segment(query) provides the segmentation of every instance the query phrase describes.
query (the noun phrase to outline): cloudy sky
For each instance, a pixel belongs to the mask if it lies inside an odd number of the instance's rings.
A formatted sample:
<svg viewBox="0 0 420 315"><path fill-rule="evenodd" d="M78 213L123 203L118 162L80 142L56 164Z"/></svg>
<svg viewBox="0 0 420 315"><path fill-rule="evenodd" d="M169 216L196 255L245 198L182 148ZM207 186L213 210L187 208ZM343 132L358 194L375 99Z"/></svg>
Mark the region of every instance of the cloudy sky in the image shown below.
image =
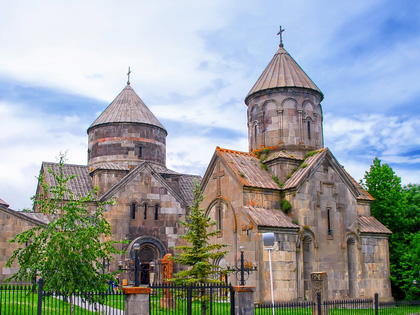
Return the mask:
<svg viewBox="0 0 420 315"><path fill-rule="evenodd" d="M87 128L124 87L127 80L127 67L131 66L131 85L169 132L167 140L167 165L177 171L203 175L216 146L247 151L246 107L243 100L278 48L277 30L281 24L286 30L283 34L285 48L294 58L323 92L325 145L357 180L361 179L375 156L390 164L405 184L420 182L420 2L416 0L355 0L351 1L309 0L177 0L132 0L12 1L0 0L0 195L14 210L31 207L30 197L35 193L36 180L42 161L55 161L60 152L67 151L68 163L87 164Z"/></svg>

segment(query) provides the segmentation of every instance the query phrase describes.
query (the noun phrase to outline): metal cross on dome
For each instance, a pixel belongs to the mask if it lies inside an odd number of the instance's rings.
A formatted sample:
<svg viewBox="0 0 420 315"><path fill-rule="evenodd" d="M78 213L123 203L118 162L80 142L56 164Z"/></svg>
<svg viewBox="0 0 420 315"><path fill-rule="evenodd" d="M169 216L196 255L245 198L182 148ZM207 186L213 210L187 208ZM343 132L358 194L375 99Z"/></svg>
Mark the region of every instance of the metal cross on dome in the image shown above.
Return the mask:
<svg viewBox="0 0 420 315"><path fill-rule="evenodd" d="M283 47L282 33L286 30L281 28L283 27L280 26L279 32L276 34L280 36L280 42L279 47Z"/></svg>
<svg viewBox="0 0 420 315"><path fill-rule="evenodd" d="M127 72L128 79L127 83L129 86L130 82L130 77L131 71L129 66L128 68L128 74Z"/></svg>

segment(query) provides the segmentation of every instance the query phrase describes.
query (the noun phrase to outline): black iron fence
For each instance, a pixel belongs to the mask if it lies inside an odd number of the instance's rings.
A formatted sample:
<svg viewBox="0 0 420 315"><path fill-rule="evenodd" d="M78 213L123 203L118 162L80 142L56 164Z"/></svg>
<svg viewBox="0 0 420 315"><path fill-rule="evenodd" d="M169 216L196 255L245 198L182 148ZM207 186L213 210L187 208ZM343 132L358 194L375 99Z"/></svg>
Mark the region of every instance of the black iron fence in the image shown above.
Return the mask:
<svg viewBox="0 0 420 315"><path fill-rule="evenodd" d="M68 295L58 292L48 292L43 290L41 281L40 285L0 285L0 315L55 315L63 315L68 314L81 315L92 314L111 315L120 315L124 314L124 294L119 291L115 292L111 290L108 292L84 292L77 295Z"/></svg>
<svg viewBox="0 0 420 315"><path fill-rule="evenodd" d="M309 301L299 302L284 302L272 304L273 303L259 303L255 304L255 314L258 315L272 314L279 315L293 315L297 314L302 315L397 315L420 314L420 301L406 301L402 302L398 301L388 302L379 302L379 297L376 293L374 299L357 299L331 300L323 301L320 293L318 293L316 302Z"/></svg>
<svg viewBox="0 0 420 315"><path fill-rule="evenodd" d="M206 314L211 315L233 315L235 307L234 298L234 291L232 285L220 284L204 284L183 286L172 283L164 283L150 285L152 289L149 300L150 306L150 315L161 314L175 314L198 315Z"/></svg>

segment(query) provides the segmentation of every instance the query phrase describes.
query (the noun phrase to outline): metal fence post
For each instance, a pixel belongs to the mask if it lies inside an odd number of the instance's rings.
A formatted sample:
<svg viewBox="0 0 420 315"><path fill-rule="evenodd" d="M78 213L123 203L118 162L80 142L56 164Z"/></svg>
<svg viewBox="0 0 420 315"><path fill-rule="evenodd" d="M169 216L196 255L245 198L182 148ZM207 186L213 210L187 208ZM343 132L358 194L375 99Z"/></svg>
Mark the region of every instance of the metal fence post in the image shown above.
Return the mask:
<svg viewBox="0 0 420 315"><path fill-rule="evenodd" d="M190 285L188 286L187 287L187 315L192 315L192 286Z"/></svg>
<svg viewBox="0 0 420 315"><path fill-rule="evenodd" d="M375 293L374 297L375 309L375 315L378 315L379 309L379 297L378 293Z"/></svg>
<svg viewBox="0 0 420 315"><path fill-rule="evenodd" d="M43 278L39 278L38 283L38 304L37 315L42 315L42 297L44 281Z"/></svg>
<svg viewBox="0 0 420 315"><path fill-rule="evenodd" d="M322 308L321 299L322 301L321 296L321 292L317 292L317 313L318 315L322 315Z"/></svg>

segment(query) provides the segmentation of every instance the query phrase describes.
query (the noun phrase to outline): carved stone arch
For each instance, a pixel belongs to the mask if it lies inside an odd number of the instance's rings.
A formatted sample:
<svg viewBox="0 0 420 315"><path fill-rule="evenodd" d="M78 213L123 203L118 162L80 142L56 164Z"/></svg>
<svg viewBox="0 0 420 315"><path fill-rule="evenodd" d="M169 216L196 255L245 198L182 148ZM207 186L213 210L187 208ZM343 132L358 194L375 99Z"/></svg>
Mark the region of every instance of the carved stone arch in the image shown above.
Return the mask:
<svg viewBox="0 0 420 315"><path fill-rule="evenodd" d="M227 209L231 212L232 212L234 221L234 225L233 227L234 233L237 233L237 214L234 209L231 205L227 198L226 198L222 196L214 199L209 205L206 210L205 215L208 216L211 209L219 203L221 202L225 204Z"/></svg>
<svg viewBox="0 0 420 315"><path fill-rule="evenodd" d="M258 144L259 140L259 136L261 131L260 130L260 124L258 120L254 120L252 124L252 128L250 130L251 133L250 138L251 138L253 143L256 144ZM257 149L258 148L257 146L253 149Z"/></svg>
<svg viewBox="0 0 420 315"><path fill-rule="evenodd" d="M268 111L267 110L268 105L272 103L273 104L275 105L275 108L271 108L271 110L275 110L278 109L279 105L279 104L276 100L272 99L268 99L270 100L266 100L263 104L262 107L261 107L264 112ZM268 110L270 110L269 108Z"/></svg>
<svg viewBox="0 0 420 315"><path fill-rule="evenodd" d="M159 240L159 239L152 236L143 236L135 239L131 242L127 248L127 254L125 255L129 256L133 260L135 256L133 248L133 245L137 243L140 245L140 251L141 249L146 247L152 249L156 254L156 259L159 258L161 259L166 255L167 251L165 246L162 241Z"/></svg>
<svg viewBox="0 0 420 315"><path fill-rule="evenodd" d="M257 116L260 111L260 107L258 103L254 103L256 104L252 104L249 111L250 115L249 114L249 119L254 119L256 115Z"/></svg>
<svg viewBox="0 0 420 315"><path fill-rule="evenodd" d="M300 264L301 272L301 277L302 283L301 292L303 292L304 298L309 299L311 298L311 283L310 274L315 270L314 265L315 267L315 236L313 232L309 230L305 230L300 236L301 266Z"/></svg>
<svg viewBox="0 0 420 315"><path fill-rule="evenodd" d="M348 296L351 298L357 297L358 287L358 281L359 257L357 249L358 239L357 235L353 233L347 233L345 237L346 261L346 268Z"/></svg>
<svg viewBox="0 0 420 315"><path fill-rule="evenodd" d="M353 232L348 232L343 236L342 247L342 248L346 248L348 243L352 243L356 244L357 248L360 250L361 248L360 239L358 235Z"/></svg>
<svg viewBox="0 0 420 315"><path fill-rule="evenodd" d="M313 231L309 229L307 229L300 233L298 240L298 244L299 243L298 247L300 246L300 242L301 244L305 238L311 238L313 243L314 243L314 248L317 248L318 246L317 239Z"/></svg>
<svg viewBox="0 0 420 315"><path fill-rule="evenodd" d="M287 98L283 100L280 105L280 110L284 110L285 107L288 108L298 109L298 102L293 98ZM293 106L291 106L291 103L293 103Z"/></svg>

